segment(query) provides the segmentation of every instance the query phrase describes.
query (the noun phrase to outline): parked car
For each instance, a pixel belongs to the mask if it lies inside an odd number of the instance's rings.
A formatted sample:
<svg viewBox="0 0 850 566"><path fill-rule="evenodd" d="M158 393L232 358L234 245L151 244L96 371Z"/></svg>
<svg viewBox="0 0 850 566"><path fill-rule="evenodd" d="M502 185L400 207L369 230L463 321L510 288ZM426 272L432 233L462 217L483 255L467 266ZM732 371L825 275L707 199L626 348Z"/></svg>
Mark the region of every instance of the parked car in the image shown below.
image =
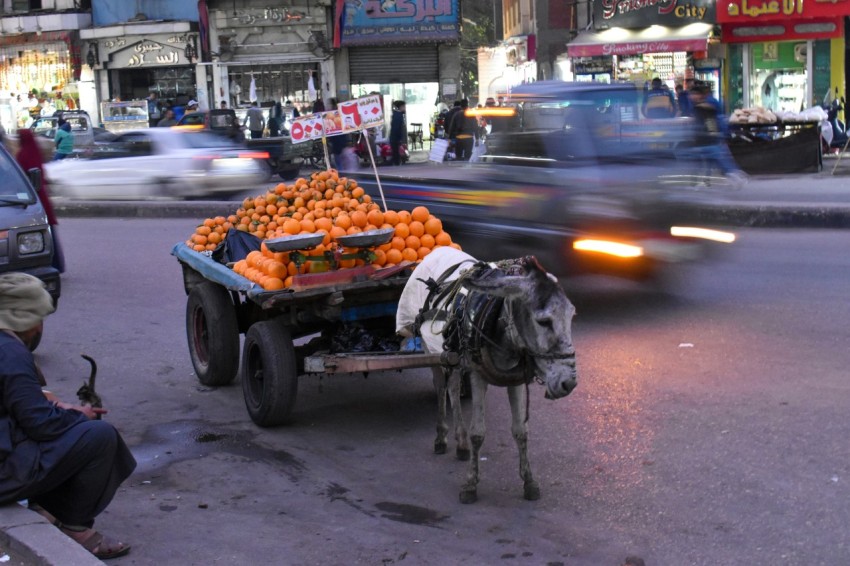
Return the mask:
<svg viewBox="0 0 850 566"><path fill-rule="evenodd" d="M53 239L46 213L33 186L41 174L38 170L31 171L32 179L21 170L17 163L4 146L0 144L0 192L0 273L12 271L29 273L45 282L47 288L56 303L59 299L61 291L60 273L52 266L54 252Z"/></svg>
<svg viewBox="0 0 850 566"><path fill-rule="evenodd" d="M84 199L138 199L159 198L182 199L238 192L267 179L269 175L264 162L267 157L264 153L252 151L216 136L201 133L189 134L168 128L150 128L120 133L113 142L98 149L90 158L56 161L46 164L46 172L54 196Z"/></svg>
<svg viewBox="0 0 850 566"><path fill-rule="evenodd" d="M301 165L310 157L311 149L308 144L292 144L290 136L286 130L281 136L257 139L247 139L240 121L234 109L216 109L212 110L192 112L185 114L174 128L185 131L202 131L212 133L246 145L249 149L269 153L267 162L272 172L277 174L284 179L291 179L298 176Z"/></svg>
<svg viewBox="0 0 850 566"><path fill-rule="evenodd" d="M534 254L549 271L560 277L595 274L651 281L672 265L701 258L716 246L704 237L733 238L729 233L674 229L710 226L694 226L700 201L711 196L691 188L699 164L680 158L676 148L694 138L693 124L686 119L665 120L663 126L638 119L639 90L634 84L539 82L514 88L507 106L481 110L493 122L493 132L487 135L483 153L477 163L457 162L399 167L380 175L388 209L410 209L421 204L428 207L465 251L484 261ZM382 196L374 180L367 178L357 180L379 203Z"/></svg>

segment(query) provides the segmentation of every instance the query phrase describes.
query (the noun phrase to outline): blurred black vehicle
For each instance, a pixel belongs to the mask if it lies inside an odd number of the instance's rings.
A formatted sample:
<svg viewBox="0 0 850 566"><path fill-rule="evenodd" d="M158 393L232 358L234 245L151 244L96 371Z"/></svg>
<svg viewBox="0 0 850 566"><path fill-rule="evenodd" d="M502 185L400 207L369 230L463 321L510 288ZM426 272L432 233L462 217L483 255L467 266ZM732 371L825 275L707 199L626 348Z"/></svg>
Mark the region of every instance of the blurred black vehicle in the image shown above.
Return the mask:
<svg viewBox="0 0 850 566"><path fill-rule="evenodd" d="M553 81L517 86L504 106L470 110L487 116L491 129L478 163L434 163L424 166L406 166L381 177L388 209L410 209L420 204L428 207L469 254L488 260L534 254L549 271L560 277L584 274L603 274L643 280L654 277L669 265L704 257L709 239L732 240L734 235L692 225L699 206L712 195L692 189L700 163L683 158L695 132L690 119L641 120L638 91L634 84L570 83ZM380 198L375 181L366 179L360 181L378 203Z"/></svg>

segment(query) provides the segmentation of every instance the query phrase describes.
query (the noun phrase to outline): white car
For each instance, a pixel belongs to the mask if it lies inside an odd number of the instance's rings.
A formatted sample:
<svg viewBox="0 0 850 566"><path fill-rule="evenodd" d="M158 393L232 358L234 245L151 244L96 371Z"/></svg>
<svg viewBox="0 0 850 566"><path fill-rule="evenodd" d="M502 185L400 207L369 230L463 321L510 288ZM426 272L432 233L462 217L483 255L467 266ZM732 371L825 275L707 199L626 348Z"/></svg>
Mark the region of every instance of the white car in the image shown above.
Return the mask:
<svg viewBox="0 0 850 566"><path fill-rule="evenodd" d="M53 196L82 199L124 199L135 200L155 198L196 198L222 193L234 193L269 179L269 172L265 162L268 155L233 144L219 137L204 133L188 133L168 128L151 128L123 132L112 142L101 147L91 158L51 161L45 165L46 175Z"/></svg>

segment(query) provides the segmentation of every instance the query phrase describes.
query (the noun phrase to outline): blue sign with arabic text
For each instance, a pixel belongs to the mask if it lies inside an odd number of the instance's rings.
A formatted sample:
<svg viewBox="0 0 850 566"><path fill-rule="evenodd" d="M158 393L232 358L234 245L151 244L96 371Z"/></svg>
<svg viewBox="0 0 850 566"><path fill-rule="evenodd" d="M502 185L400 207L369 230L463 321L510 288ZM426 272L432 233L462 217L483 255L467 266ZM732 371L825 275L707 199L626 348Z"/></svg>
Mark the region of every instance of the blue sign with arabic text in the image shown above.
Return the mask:
<svg viewBox="0 0 850 566"><path fill-rule="evenodd" d="M381 45L389 43L408 43L459 40L460 28L458 0L342 0L337 2L335 47L366 45Z"/></svg>

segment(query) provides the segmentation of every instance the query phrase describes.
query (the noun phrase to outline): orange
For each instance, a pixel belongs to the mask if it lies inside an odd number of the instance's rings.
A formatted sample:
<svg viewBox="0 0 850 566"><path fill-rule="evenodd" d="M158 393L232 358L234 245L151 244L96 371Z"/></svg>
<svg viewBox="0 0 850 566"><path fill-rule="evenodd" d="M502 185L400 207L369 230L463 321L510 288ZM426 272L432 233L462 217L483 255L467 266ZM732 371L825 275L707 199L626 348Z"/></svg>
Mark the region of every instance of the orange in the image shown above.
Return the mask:
<svg viewBox="0 0 850 566"><path fill-rule="evenodd" d="M394 226L398 223L400 219L398 213L394 211L389 210L384 213L384 222L392 226Z"/></svg>
<svg viewBox="0 0 850 566"><path fill-rule="evenodd" d="M211 229L210 227L203 225L196 227L196 234L203 235L205 236L210 234L212 230Z"/></svg>
<svg viewBox="0 0 850 566"><path fill-rule="evenodd" d="M403 210L397 212L397 213L399 217L399 221L403 223L408 224L413 220L411 213L407 211Z"/></svg>
<svg viewBox="0 0 850 566"><path fill-rule="evenodd" d="M395 235L402 238L405 238L410 235L410 230L408 224L401 222L400 222L394 226L395 231Z"/></svg>
<svg viewBox="0 0 850 566"><path fill-rule="evenodd" d="M301 229L301 222L293 218L288 218L283 224L283 229L285 233L294 235L300 233Z"/></svg>
<svg viewBox="0 0 850 566"><path fill-rule="evenodd" d="M332 239L335 239L341 236L345 236L346 234L346 230L340 226L333 226L330 231L330 235Z"/></svg>
<svg viewBox="0 0 850 566"><path fill-rule="evenodd" d="M398 264L403 260L403 256L402 251L394 248L386 252L386 264Z"/></svg>
<svg viewBox="0 0 850 566"><path fill-rule="evenodd" d="M429 219L430 213L428 209L424 206L417 206L411 211L411 215L414 221L415 220L423 223Z"/></svg>
<svg viewBox="0 0 850 566"><path fill-rule="evenodd" d="M402 252L403 259L409 261L414 262L418 260L418 254L416 250L409 248L405 248Z"/></svg>
<svg viewBox="0 0 850 566"><path fill-rule="evenodd" d="M372 199L370 195L369 194L365 194L359 199L364 203L371 203L372 201Z"/></svg>
<svg viewBox="0 0 850 566"><path fill-rule="evenodd" d="M326 232L330 232L333 227L333 222L328 218L322 217L320 218L316 218L314 222L315 226L317 230L322 230Z"/></svg>
<svg viewBox="0 0 850 566"><path fill-rule="evenodd" d="M278 202L279 198L276 192L268 192L265 196L266 204L268 205L272 205Z"/></svg>
<svg viewBox="0 0 850 566"><path fill-rule="evenodd" d="M436 244L445 246L450 245L452 244L451 236L447 233L442 231L435 236Z"/></svg>
<svg viewBox="0 0 850 566"><path fill-rule="evenodd" d="M352 226L352 219L346 214L341 214L335 218L335 225L342 228L346 230Z"/></svg>
<svg viewBox="0 0 850 566"><path fill-rule="evenodd" d="M255 212L258 214L262 215L266 214L266 206L263 204L260 205L255 207Z"/></svg>
<svg viewBox="0 0 850 566"><path fill-rule="evenodd" d="M358 210L351 213L351 217L352 223L359 228L363 228L368 224L367 213Z"/></svg>
<svg viewBox="0 0 850 566"><path fill-rule="evenodd" d="M311 233L315 232L316 228L314 222L308 219L304 219L300 221L301 231Z"/></svg>
<svg viewBox="0 0 850 566"><path fill-rule="evenodd" d="M287 266L287 269L290 276L293 276L298 274L298 268L294 262L290 262Z"/></svg>
<svg viewBox="0 0 850 566"><path fill-rule="evenodd" d="M273 204L268 204L265 208L266 214L269 215L274 216L277 212L277 206Z"/></svg>
<svg viewBox="0 0 850 566"><path fill-rule="evenodd" d="M347 234L352 234L359 233L363 231L362 228L356 226L352 226L347 230Z"/></svg>
<svg viewBox="0 0 850 566"><path fill-rule="evenodd" d="M258 207L262 205L263 206L266 204L265 197L261 196L258 196L253 199L253 207Z"/></svg>
<svg viewBox="0 0 850 566"><path fill-rule="evenodd" d="M273 260L265 264L265 271L269 276L274 278L285 279L288 274L287 266L282 263Z"/></svg>
<svg viewBox="0 0 850 566"><path fill-rule="evenodd" d="M216 232L212 232L208 237L208 242L211 244L217 244L221 241L221 237L220 233Z"/></svg>
<svg viewBox="0 0 850 566"><path fill-rule="evenodd" d="M367 219L369 224L376 226L381 226L384 222L384 215L381 211L376 209L371 209L367 214Z"/></svg>
<svg viewBox="0 0 850 566"><path fill-rule="evenodd" d="M442 222L438 218L431 216L424 224L425 232L430 235L435 236L442 231Z"/></svg>
<svg viewBox="0 0 850 566"><path fill-rule="evenodd" d="M414 235L409 235L405 240L406 248L409 248L413 250L418 250L421 245L420 239Z"/></svg>
<svg viewBox="0 0 850 566"><path fill-rule="evenodd" d="M276 290L280 290L284 288L284 283L282 279L274 277L268 277L264 282L262 286L265 290L269 291Z"/></svg>
<svg viewBox="0 0 850 566"><path fill-rule="evenodd" d="M417 251L419 259L423 259L426 256L431 252L431 249L426 247L420 247Z"/></svg>
<svg viewBox="0 0 850 566"><path fill-rule="evenodd" d="M409 224L410 234L418 237L423 235L425 232L425 228L423 223L415 220Z"/></svg>
<svg viewBox="0 0 850 566"><path fill-rule="evenodd" d="M426 233L419 238L422 247L425 247L431 249L436 245L436 241L434 236Z"/></svg>
<svg viewBox="0 0 850 566"><path fill-rule="evenodd" d="M291 287L293 279L293 277L292 276L288 276L284 281L284 286L287 287Z"/></svg>
<svg viewBox="0 0 850 566"><path fill-rule="evenodd" d="M374 250L375 258L373 264L377 266L383 266L387 260L387 256L385 252L379 249Z"/></svg>
<svg viewBox="0 0 850 566"><path fill-rule="evenodd" d="M456 243L453 243L449 245L457 250L461 250L462 249L460 245Z"/></svg>
<svg viewBox="0 0 850 566"><path fill-rule="evenodd" d="M391 248L399 250L403 250L406 246L405 239L399 236L394 236L390 243Z"/></svg>
<svg viewBox="0 0 850 566"><path fill-rule="evenodd" d="M194 244L204 246L207 244L207 236L199 234L195 234L192 236L192 240Z"/></svg>
<svg viewBox="0 0 850 566"><path fill-rule="evenodd" d="M353 198L358 198L362 197L365 193L365 190L361 187L357 186L351 190L351 194Z"/></svg>

